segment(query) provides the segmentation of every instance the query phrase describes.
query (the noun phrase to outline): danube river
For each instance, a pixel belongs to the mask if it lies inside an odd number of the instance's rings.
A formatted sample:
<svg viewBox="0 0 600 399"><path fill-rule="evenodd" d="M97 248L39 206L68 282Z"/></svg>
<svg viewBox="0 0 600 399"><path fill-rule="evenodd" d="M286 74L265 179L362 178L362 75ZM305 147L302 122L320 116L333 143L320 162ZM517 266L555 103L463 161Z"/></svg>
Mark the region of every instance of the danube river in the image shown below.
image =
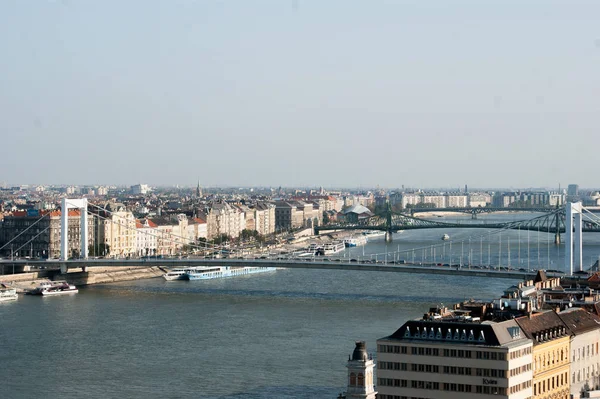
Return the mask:
<svg viewBox="0 0 600 399"><path fill-rule="evenodd" d="M17 302L0 304L0 360L3 371L0 398L29 398L37 396L48 398L197 398L231 399L254 398L334 398L344 389L346 376L345 363L357 340L365 340L369 351L374 353L376 339L393 333L405 320L422 315L429 307L472 298L486 299L499 296L502 290L517 281L468 277L324 270L318 271L292 269L220 280L168 282L158 279L93 286L81 289L80 294L58 297L20 297ZM381 237L364 247L366 254L406 249L439 243L441 234L471 238L484 232L475 230L449 232L427 230L405 232L394 236L395 241L386 246ZM592 260L600 250L596 237L591 237L585 256ZM362 248L354 248L348 257L362 255ZM560 258L552 257L548 261L558 263ZM519 247L514 240L508 245Z"/></svg>

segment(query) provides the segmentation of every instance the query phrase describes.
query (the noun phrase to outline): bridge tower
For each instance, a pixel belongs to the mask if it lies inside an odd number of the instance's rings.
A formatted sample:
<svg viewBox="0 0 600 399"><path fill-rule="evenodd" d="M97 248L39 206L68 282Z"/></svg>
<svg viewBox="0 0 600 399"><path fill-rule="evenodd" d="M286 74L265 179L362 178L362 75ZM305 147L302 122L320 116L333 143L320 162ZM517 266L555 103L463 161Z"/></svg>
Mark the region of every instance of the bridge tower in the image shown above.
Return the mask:
<svg viewBox="0 0 600 399"><path fill-rule="evenodd" d="M386 220L385 224L386 229L385 240L387 243L392 242L393 233L392 214L392 209L390 203L388 199L386 206Z"/></svg>
<svg viewBox="0 0 600 399"><path fill-rule="evenodd" d="M574 261L579 271L583 271L582 244L582 203L580 202L575 203L567 202L566 207L565 230L565 264L571 275L573 274Z"/></svg>
<svg viewBox="0 0 600 399"><path fill-rule="evenodd" d="M374 372L375 364L371 356L367 354L365 341L356 341L356 346L351 356L349 357L347 365L348 373L348 382L346 392L345 399L375 399L377 393L374 388Z"/></svg>
<svg viewBox="0 0 600 399"><path fill-rule="evenodd" d="M81 214L80 225L80 245L81 243L80 257L86 259L88 258L88 225L87 202L87 198L75 199L62 198L61 217L61 261L67 261L69 257L69 239L68 235L69 227L69 209L79 209ZM66 272L66 263L64 269L61 267L62 272Z"/></svg>

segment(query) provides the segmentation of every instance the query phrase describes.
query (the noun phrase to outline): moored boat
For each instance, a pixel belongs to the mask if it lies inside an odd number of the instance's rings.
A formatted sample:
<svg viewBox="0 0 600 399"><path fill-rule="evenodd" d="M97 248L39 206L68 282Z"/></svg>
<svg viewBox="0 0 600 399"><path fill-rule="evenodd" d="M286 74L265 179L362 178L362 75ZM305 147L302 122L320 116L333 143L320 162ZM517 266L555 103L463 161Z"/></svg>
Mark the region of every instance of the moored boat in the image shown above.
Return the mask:
<svg viewBox="0 0 600 399"><path fill-rule="evenodd" d="M19 299L18 298L17 290L13 288L0 288L0 302L10 301L15 300Z"/></svg>
<svg viewBox="0 0 600 399"><path fill-rule="evenodd" d="M50 296L67 294L71 294L78 293L78 290L75 285L69 284L65 282L64 283L55 285L45 288L41 291L41 295L46 296Z"/></svg>
<svg viewBox="0 0 600 399"><path fill-rule="evenodd" d="M181 280L188 280L187 270L189 270L189 268L177 268L168 272L163 275L163 278L168 281Z"/></svg>
<svg viewBox="0 0 600 399"><path fill-rule="evenodd" d="M353 237L351 237L344 239L344 243L346 247L354 247L364 245L367 243L367 237L363 235L359 236Z"/></svg>
<svg viewBox="0 0 600 399"><path fill-rule="evenodd" d="M447 234L445 234L440 238L445 241L445 240L449 240L450 238L451 237Z"/></svg>
<svg viewBox="0 0 600 399"><path fill-rule="evenodd" d="M324 245L322 250L320 250L320 254L325 256L335 254L340 252L344 250L345 246L344 242L340 241L335 241L333 242L327 243Z"/></svg>
<svg viewBox="0 0 600 399"><path fill-rule="evenodd" d="M276 271L276 268L268 267L255 267L233 266L222 266L218 267L200 267L191 269L186 272L190 281L221 278L260 273Z"/></svg>

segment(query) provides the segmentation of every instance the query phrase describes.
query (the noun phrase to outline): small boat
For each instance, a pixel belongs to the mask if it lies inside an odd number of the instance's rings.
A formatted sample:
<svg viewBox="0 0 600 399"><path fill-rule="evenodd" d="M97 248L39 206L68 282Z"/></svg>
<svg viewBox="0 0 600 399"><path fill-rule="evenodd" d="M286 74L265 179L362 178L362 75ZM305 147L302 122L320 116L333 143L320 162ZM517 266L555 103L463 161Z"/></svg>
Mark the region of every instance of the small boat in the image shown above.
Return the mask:
<svg viewBox="0 0 600 399"><path fill-rule="evenodd" d="M32 295L39 295L48 296L64 294L73 293L77 293L78 289L73 285L69 284L65 281L53 281L49 282L44 282L34 289L26 293Z"/></svg>
<svg viewBox="0 0 600 399"><path fill-rule="evenodd" d="M0 288L0 302L10 301L18 299L17 290L13 288Z"/></svg>
<svg viewBox="0 0 600 399"><path fill-rule="evenodd" d="M355 247L359 246L364 245L367 243L367 237L363 235L362 236L352 237L351 237L344 239L344 243L346 247Z"/></svg>
<svg viewBox="0 0 600 399"><path fill-rule="evenodd" d="M440 238L445 241L445 240L449 240L450 238L451 237L447 234L445 234Z"/></svg>
<svg viewBox="0 0 600 399"><path fill-rule="evenodd" d="M387 233L384 231L374 230L370 230L362 233L365 236L369 237L369 238L381 236L383 236Z"/></svg>
<svg viewBox="0 0 600 399"><path fill-rule="evenodd" d="M41 295L46 296L52 296L56 295L69 294L78 293L78 289L74 285L64 282L64 283L51 286L46 288L41 291Z"/></svg>

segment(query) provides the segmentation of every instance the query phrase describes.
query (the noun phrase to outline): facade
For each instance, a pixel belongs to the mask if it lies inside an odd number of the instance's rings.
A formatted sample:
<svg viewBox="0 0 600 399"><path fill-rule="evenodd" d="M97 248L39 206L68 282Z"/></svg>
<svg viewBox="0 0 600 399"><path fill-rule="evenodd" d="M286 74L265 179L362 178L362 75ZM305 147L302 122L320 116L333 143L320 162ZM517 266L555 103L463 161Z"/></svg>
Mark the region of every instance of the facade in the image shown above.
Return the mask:
<svg viewBox="0 0 600 399"><path fill-rule="evenodd" d="M152 256L157 254L157 244L158 238L157 225L148 219L143 219L141 220L136 220L136 254L141 257L146 256Z"/></svg>
<svg viewBox="0 0 600 399"><path fill-rule="evenodd" d="M102 226L99 230L100 235L99 237L100 241L109 246L109 256L114 257L124 257L135 256L137 253L136 220L131 211L125 210L124 206L114 205L113 210L101 222Z"/></svg>
<svg viewBox="0 0 600 399"><path fill-rule="evenodd" d="M600 318L580 308L572 308L565 311L558 313L558 317L566 324L573 334L571 337L570 348L570 376L571 380L570 385L570 393L575 398L579 396L583 390L597 390L600 386L600 354L599 350L600 334Z"/></svg>
<svg viewBox="0 0 600 399"><path fill-rule="evenodd" d="M254 209L255 230L260 234L264 236L275 233L275 223L276 219L275 212L275 205L265 202L259 202L255 204Z"/></svg>
<svg viewBox="0 0 600 399"><path fill-rule="evenodd" d="M292 230L303 226L304 215L303 211L298 209L295 203L291 202L281 201L277 201L275 204L275 227L277 231Z"/></svg>
<svg viewBox="0 0 600 399"><path fill-rule="evenodd" d="M30 210L28 211L17 211L5 216L3 221L0 225L0 247L12 240L11 244L2 249L0 254L7 257L13 256L39 258L57 258L61 256L61 211L44 211ZM80 241L80 210L69 210L68 232L69 238L69 257L78 257L81 248ZM89 217L88 222L88 246L94 245L96 233L96 218Z"/></svg>
<svg viewBox="0 0 600 399"><path fill-rule="evenodd" d="M533 396L531 383L532 377L532 340L526 337L514 320L497 323L481 323L474 318L456 319L448 319L439 314L430 314L426 319L408 321L391 335L377 341L377 352L378 366L377 379L378 399L422 398L444 399L475 398L495 397L527 399Z"/></svg>
<svg viewBox="0 0 600 399"><path fill-rule="evenodd" d="M203 218L205 218L207 225L207 239L213 239L224 234L234 238L238 237L242 230L246 228L245 223L245 215L240 209L225 202L212 203L211 206L205 210Z"/></svg>
<svg viewBox="0 0 600 399"><path fill-rule="evenodd" d="M533 397L543 399L570 399L570 366L569 355L571 332L554 311L539 312L514 319L528 337L533 341Z"/></svg>

